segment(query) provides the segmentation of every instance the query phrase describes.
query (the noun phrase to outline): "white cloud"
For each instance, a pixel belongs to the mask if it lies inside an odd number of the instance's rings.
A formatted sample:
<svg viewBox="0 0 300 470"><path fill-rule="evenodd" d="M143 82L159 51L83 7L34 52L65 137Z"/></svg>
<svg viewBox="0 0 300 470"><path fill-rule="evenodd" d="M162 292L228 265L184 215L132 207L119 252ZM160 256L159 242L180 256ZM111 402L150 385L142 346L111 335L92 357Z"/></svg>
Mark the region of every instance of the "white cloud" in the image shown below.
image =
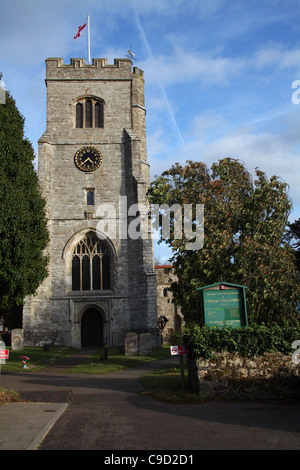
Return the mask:
<svg viewBox="0 0 300 470"><path fill-rule="evenodd" d="M217 84L228 85L231 78L238 76L247 65L247 61L241 58L222 57L217 53L212 52L211 54L194 51L186 51L181 45L174 48L171 54L150 57L141 62L141 68L147 72L147 79L150 84L157 82L158 75L162 83L169 86L173 84L195 82L195 81L213 85Z"/></svg>
<svg viewBox="0 0 300 470"><path fill-rule="evenodd" d="M259 69L263 69L267 67L273 67L281 69L291 68L295 70L300 70L300 48L286 48L283 44L277 43L271 43L257 51L254 55L251 61L252 65Z"/></svg>
<svg viewBox="0 0 300 470"><path fill-rule="evenodd" d="M268 117L265 121L241 126L232 127L232 123L228 122L225 116L203 114L195 116L189 137L183 146L171 149L167 146L163 146L165 136L162 130L155 134L154 145L149 147L152 164L155 168L155 174L159 174L163 171L169 169L173 163L178 162L184 164L186 160L203 161L209 167L220 159L227 157L236 158L243 162L248 170L253 174L256 167L265 172L268 178L274 175L280 178L290 186L289 194L292 199L295 208L300 207L300 187L299 183L300 175L300 135L299 131L300 105L286 109L285 113ZM164 158L159 158L162 154Z"/></svg>

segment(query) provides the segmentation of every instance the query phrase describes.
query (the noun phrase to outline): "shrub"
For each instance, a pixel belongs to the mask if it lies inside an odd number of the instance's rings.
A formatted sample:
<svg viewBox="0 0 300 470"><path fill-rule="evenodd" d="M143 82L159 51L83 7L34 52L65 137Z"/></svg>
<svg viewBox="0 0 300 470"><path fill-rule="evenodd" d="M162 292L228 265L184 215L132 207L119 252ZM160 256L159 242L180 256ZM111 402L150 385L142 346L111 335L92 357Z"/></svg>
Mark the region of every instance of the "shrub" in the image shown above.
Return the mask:
<svg viewBox="0 0 300 470"><path fill-rule="evenodd" d="M197 325L186 327L184 335L184 343L189 349L190 355L210 358L214 356L214 353L226 351L230 353L238 353L245 357L250 357L259 356L265 353L280 352L287 355L293 352L291 345L296 340L300 340L300 327L269 325L259 324L261 325L253 325L246 327L234 328L226 327L222 328L212 327L205 325L201 327Z"/></svg>

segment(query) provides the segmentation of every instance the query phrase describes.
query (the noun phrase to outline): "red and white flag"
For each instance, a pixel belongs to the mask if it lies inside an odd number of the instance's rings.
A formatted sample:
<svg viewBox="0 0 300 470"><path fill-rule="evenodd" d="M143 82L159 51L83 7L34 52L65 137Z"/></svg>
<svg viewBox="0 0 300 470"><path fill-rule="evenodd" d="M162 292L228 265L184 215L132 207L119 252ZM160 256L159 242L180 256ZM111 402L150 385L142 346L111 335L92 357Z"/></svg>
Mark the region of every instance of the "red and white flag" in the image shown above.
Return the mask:
<svg viewBox="0 0 300 470"><path fill-rule="evenodd" d="M81 26L79 26L77 33L74 37L74 39L76 39L80 37L81 33L87 25L87 23L85 22L86 23Z"/></svg>

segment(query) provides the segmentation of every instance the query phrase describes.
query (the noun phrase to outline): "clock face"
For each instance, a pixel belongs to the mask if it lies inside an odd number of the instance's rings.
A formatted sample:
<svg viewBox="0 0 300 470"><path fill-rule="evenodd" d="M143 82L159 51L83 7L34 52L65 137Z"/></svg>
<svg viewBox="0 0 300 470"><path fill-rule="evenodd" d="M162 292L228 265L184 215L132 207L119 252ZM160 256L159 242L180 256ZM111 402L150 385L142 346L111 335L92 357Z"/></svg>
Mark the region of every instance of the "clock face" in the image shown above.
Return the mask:
<svg viewBox="0 0 300 470"><path fill-rule="evenodd" d="M87 172L91 172L97 170L100 166L102 162L102 156L101 154L96 148L92 147L84 147L77 151L74 158L75 164L80 170Z"/></svg>

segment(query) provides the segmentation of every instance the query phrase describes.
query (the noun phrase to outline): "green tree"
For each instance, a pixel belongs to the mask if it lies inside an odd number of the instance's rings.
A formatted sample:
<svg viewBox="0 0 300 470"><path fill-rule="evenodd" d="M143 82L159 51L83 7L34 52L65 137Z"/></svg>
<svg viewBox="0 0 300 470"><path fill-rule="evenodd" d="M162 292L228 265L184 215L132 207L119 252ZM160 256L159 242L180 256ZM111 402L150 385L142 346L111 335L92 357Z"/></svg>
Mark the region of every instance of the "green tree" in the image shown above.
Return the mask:
<svg viewBox="0 0 300 470"><path fill-rule="evenodd" d="M212 284L221 280L247 286L247 308L250 321L280 323L287 321L297 322L297 306L300 293L294 255L290 246L282 240L283 235L291 208L291 202L287 194L287 185L274 175L269 179L257 168L255 181L240 161L236 159L225 158L212 165L211 169L201 162L188 161L184 167L177 163L153 181L149 190L149 197L152 204L196 204L204 204L204 245L202 249L193 251L186 250L186 239L174 239L174 218L171 213L171 226L170 237L165 241L172 249L173 254L172 261L179 281L171 285L175 299L181 307L187 321L198 321L199 299L196 288L202 286Z"/></svg>
<svg viewBox="0 0 300 470"><path fill-rule="evenodd" d="M48 241L48 234L45 217L45 202L39 193L37 176L33 166L34 152L31 144L24 136L24 119L18 110L14 100L10 94L6 93L6 104L0 104L0 308L5 309L10 307L14 304L21 305L25 296L34 294L40 283L47 275L47 258L43 253Z"/></svg>
<svg viewBox="0 0 300 470"><path fill-rule="evenodd" d="M288 224L287 230L285 235L284 238L290 245L295 252L296 259L298 272L300 273L300 218L299 218L293 222Z"/></svg>

